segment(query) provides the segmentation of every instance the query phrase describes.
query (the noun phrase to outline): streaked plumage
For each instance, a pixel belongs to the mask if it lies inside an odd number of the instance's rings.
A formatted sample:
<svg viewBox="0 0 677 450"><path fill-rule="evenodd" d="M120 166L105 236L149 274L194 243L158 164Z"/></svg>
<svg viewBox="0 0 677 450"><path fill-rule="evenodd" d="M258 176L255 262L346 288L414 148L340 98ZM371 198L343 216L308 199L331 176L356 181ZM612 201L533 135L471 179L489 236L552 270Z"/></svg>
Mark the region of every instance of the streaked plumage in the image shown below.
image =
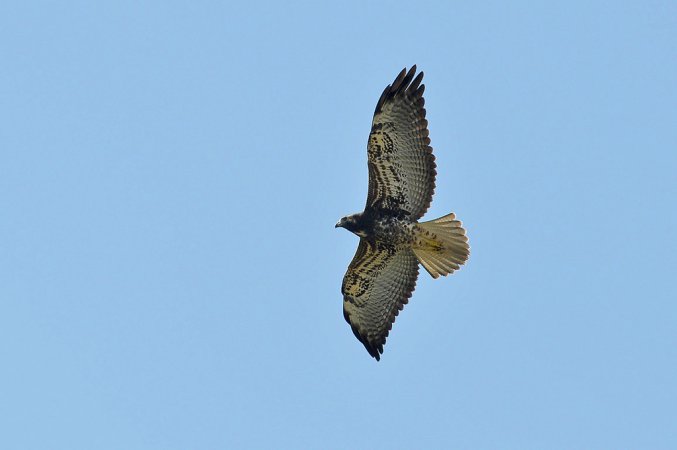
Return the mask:
<svg viewBox="0 0 677 450"><path fill-rule="evenodd" d="M417 223L430 206L435 187L436 166L429 140L423 94L422 71L415 77L416 65L408 71L402 70L393 83L385 88L376 106L367 148L369 176L369 191L364 212L345 217L335 226L347 229L360 237L359 247L343 279L344 316L356 337L363 343L370 355L379 360L387 337L396 317L410 298L415 287L420 263L434 278L451 273L459 268L468 258L469 248L464 230L453 214L429 222Z"/></svg>

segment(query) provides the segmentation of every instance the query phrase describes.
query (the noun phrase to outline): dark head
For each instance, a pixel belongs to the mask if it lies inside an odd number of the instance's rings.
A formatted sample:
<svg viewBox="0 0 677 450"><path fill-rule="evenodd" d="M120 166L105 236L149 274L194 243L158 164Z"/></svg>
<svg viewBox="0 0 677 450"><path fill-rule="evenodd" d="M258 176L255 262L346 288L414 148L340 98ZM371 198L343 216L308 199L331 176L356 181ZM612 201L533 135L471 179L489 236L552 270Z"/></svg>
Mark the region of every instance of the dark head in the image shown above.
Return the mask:
<svg viewBox="0 0 677 450"><path fill-rule="evenodd" d="M335 228L341 227L346 229L356 234L356 235L364 237L365 234L362 229L362 225L361 220L363 214L359 213L343 217L335 226Z"/></svg>

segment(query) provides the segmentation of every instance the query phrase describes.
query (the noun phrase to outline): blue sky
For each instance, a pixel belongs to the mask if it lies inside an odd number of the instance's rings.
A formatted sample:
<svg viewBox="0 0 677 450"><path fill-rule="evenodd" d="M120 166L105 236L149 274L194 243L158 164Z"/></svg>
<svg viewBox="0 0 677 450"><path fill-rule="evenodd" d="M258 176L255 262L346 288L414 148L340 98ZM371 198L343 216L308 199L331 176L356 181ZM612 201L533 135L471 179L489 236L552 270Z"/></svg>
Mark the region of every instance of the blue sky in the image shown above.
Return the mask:
<svg viewBox="0 0 677 450"><path fill-rule="evenodd" d="M677 287L677 213L677 8L674 2L375 2L65 2L6 2L0 8L0 386L0 447L10 449L163 449L272 448L673 449L677 447ZM341 279L358 243L356 237L333 226L341 216L361 210L367 193L366 142L373 108L382 90L402 68L416 63L426 74L426 105L438 170L437 193L426 219L455 211L468 230L473 253L467 266L450 278L433 280L423 272L410 304L398 318L379 364L370 358L342 318Z"/></svg>

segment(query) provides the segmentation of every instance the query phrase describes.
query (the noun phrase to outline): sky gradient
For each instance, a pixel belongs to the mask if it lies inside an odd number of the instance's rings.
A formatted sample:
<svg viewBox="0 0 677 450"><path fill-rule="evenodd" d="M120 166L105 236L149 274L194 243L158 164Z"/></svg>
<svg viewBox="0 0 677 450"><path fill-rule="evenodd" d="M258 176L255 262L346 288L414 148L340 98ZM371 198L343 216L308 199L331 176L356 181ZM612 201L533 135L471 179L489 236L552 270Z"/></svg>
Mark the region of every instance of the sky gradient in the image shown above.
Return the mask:
<svg viewBox="0 0 677 450"><path fill-rule="evenodd" d="M273 448L660 449L677 449L677 212L677 3L668 1L540 3L528 2L335 2L123 2L8 2L0 6L0 383L0 447L8 449L173 449ZM472 254L466 267L450 277L432 280L423 270L413 297L396 321L380 363L372 360L342 317L341 280L359 240L334 225L341 216L362 210L367 191L366 144L373 109L380 94L404 66L423 69L430 134L438 167L437 190L426 220L454 211L468 230Z"/></svg>

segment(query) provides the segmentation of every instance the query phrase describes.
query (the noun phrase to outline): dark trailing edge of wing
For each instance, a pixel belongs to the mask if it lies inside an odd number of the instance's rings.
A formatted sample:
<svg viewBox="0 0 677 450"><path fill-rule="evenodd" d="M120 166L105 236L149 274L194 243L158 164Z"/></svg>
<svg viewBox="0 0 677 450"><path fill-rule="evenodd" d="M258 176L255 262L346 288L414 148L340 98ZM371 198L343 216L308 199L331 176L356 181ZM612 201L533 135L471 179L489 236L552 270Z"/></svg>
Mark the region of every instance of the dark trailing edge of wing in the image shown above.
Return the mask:
<svg viewBox="0 0 677 450"><path fill-rule="evenodd" d="M415 99L418 98L420 102L420 107L423 107L424 103L423 95L426 85L420 84L424 76L424 72L420 72L414 80L417 67L413 65L408 72L404 69L400 72L392 84L387 86L384 90L376 106L374 114L380 113L382 107L385 102L399 94L403 94Z"/></svg>

